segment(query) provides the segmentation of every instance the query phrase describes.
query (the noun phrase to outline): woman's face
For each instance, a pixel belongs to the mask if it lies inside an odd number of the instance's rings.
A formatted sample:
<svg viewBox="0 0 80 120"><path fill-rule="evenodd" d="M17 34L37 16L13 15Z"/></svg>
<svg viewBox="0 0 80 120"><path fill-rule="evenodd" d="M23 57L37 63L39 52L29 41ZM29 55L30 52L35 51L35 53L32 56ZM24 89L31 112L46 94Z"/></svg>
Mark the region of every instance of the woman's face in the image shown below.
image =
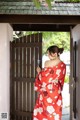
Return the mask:
<svg viewBox="0 0 80 120"><path fill-rule="evenodd" d="M58 57L57 54L58 53L51 53L48 51L47 50L47 54L50 60L54 60Z"/></svg>

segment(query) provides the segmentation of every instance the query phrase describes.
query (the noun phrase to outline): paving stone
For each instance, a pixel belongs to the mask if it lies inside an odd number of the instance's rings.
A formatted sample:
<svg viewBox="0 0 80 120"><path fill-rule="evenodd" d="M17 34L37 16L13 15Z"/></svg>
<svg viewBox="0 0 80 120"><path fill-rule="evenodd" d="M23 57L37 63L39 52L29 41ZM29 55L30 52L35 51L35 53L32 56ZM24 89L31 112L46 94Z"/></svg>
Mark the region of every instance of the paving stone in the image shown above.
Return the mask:
<svg viewBox="0 0 80 120"><path fill-rule="evenodd" d="M62 115L62 120L70 120L70 116L68 115L64 115L63 117Z"/></svg>

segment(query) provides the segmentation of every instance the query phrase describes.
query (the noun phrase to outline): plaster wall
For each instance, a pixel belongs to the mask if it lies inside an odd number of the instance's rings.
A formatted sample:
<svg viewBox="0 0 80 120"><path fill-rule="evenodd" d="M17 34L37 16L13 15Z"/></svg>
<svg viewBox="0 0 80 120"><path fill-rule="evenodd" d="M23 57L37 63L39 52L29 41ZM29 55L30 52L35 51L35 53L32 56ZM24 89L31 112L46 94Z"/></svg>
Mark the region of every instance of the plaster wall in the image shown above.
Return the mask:
<svg viewBox="0 0 80 120"><path fill-rule="evenodd" d="M12 35L13 31L11 27L8 23L0 23L0 120L2 120L2 113L7 113L7 118L4 120L9 120L10 108L10 45L9 43L13 36Z"/></svg>

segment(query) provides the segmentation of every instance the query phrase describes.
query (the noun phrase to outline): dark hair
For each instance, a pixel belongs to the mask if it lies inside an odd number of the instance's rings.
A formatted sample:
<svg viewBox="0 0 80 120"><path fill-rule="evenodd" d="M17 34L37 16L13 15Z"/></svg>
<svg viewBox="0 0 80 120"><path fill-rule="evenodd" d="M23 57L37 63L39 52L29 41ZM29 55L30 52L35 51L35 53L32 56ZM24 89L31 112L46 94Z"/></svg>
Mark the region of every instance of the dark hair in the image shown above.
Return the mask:
<svg viewBox="0 0 80 120"><path fill-rule="evenodd" d="M49 47L48 46L47 52L48 50L50 54L53 53L57 53L58 57L60 53L61 54L62 54L64 50L64 48L59 48L58 46L54 45Z"/></svg>

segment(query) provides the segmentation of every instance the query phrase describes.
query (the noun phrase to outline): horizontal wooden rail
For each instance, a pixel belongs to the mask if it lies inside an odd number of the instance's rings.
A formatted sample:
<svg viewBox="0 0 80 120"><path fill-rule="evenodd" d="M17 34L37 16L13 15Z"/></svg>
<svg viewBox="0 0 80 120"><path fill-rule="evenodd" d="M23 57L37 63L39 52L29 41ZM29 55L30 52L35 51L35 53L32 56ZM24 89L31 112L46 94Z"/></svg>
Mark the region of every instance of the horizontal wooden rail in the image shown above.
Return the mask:
<svg viewBox="0 0 80 120"><path fill-rule="evenodd" d="M32 112L25 111L21 111L17 110L19 111L16 110L12 112L13 115L24 116L30 116L28 117L32 116Z"/></svg>
<svg viewBox="0 0 80 120"><path fill-rule="evenodd" d="M19 43L15 44L15 43L11 46L15 47L32 47L39 46L37 47L41 46L42 42L41 44L36 42L37 43Z"/></svg>
<svg viewBox="0 0 80 120"><path fill-rule="evenodd" d="M19 77L15 77L14 76L13 81L17 81L26 82L34 82L36 80L33 78L25 78Z"/></svg>

